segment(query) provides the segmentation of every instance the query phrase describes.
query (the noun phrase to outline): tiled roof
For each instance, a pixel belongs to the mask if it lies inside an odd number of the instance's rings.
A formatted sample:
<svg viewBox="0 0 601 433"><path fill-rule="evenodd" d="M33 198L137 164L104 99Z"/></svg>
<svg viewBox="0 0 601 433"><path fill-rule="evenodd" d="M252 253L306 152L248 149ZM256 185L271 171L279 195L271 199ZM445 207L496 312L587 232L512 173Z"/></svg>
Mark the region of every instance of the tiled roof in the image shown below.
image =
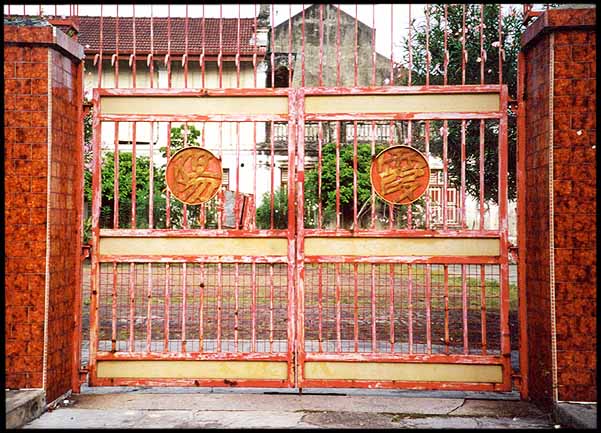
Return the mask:
<svg viewBox="0 0 601 433"><path fill-rule="evenodd" d="M188 55L196 55L202 53L204 36L205 55L217 55L220 51L225 55L234 55L237 51L239 39L240 55L254 54L255 50L253 39L255 18L222 18L205 18L203 31L203 18L188 18ZM154 54L166 54L168 47L168 28L170 24L171 44L170 51L172 55L180 55L185 53L185 18L177 17L168 18L162 17L156 17L152 19L153 42ZM79 18L79 31L78 40L84 47L86 53L98 53L100 46L100 35L101 21L100 17L83 16ZM136 53L149 53L151 48L151 19L147 17L137 17L135 21ZM119 54L133 53L133 17L118 17L119 37ZM104 52L115 52L116 44L116 33L117 17L102 17L102 43ZM222 31L222 36L220 45L220 24ZM238 21L241 28L238 34Z"/></svg>

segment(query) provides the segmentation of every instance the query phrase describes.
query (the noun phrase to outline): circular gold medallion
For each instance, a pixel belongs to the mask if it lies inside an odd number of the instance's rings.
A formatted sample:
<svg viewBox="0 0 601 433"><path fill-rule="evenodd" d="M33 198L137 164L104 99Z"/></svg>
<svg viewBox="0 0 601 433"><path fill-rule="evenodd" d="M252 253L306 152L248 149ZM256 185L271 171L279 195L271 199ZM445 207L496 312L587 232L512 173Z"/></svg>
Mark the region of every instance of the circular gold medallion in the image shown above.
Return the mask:
<svg viewBox="0 0 601 433"><path fill-rule="evenodd" d="M188 147L180 150L173 154L168 162L166 170L166 180L168 188L175 197L182 202L191 205L197 205L208 201L216 195L221 185L222 179L222 170L221 161L208 150L198 147Z"/></svg>
<svg viewBox="0 0 601 433"><path fill-rule="evenodd" d="M428 187L430 178L430 169L427 159L418 151L412 147L400 145L387 148L378 154L372 162L370 174L373 187L377 194L385 201L392 204L410 204L423 195Z"/></svg>

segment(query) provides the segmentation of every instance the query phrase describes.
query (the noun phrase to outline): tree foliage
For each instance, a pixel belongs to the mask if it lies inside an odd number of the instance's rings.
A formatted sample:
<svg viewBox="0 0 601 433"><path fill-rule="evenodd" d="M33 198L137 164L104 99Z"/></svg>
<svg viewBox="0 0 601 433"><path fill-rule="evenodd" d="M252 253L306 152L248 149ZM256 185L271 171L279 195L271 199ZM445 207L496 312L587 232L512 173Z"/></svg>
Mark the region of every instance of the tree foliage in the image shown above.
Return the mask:
<svg viewBox="0 0 601 433"><path fill-rule="evenodd" d="M447 84L453 85L468 84L481 84L481 72L484 84L499 84L499 49L503 60L502 69L502 82L508 86L509 97L515 99L517 91L517 60L520 48L520 37L524 29L521 14L514 9L502 15L502 33L499 41L499 4L484 4L482 11L479 5L459 5L433 4L426 8L426 19L418 25L415 19L412 23L412 39L406 37L403 42L405 54L403 66L396 67L401 84L408 84L408 74L405 68L409 65L409 46L412 52L411 67L412 85L422 85L426 83L426 72L429 71L429 85L444 85L445 56L447 58ZM498 202L498 122L486 121L484 131L485 155L485 175L484 195L486 201ZM466 121L466 180L467 192L477 198L480 192L478 164L480 149L480 121ZM448 135L449 180L457 187L461 181L461 122L449 122ZM510 199L515 199L516 193L515 185L516 141L517 136L515 112L508 111L508 193ZM442 157L443 138L441 132L442 122L432 122L430 149L432 154ZM464 81L462 68L463 50L463 30L464 10L465 14L465 42L466 60ZM443 46L446 32L448 57ZM430 54L429 70L427 59L428 50ZM483 12L483 21L481 26L481 12ZM483 48L481 52L481 33Z"/></svg>

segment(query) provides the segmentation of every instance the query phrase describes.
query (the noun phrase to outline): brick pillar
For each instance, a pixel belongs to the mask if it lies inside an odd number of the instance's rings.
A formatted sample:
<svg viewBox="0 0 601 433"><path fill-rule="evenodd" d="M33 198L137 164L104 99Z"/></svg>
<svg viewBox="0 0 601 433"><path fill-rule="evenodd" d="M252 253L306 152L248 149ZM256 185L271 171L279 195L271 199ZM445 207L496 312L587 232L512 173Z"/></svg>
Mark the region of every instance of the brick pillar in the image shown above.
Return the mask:
<svg viewBox="0 0 601 433"><path fill-rule="evenodd" d="M596 148L596 8L554 8L544 12L527 29L522 38L522 52L520 58L520 92L518 169L520 202L519 218L520 278L526 297L528 395L531 399L548 409L560 401L596 402Z"/></svg>
<svg viewBox="0 0 601 433"><path fill-rule="evenodd" d="M71 389L74 373L79 367L76 363L77 331L81 272L80 255L81 249L82 151L82 47L57 29L41 20L35 25L4 25L4 91L5 249L5 306L6 388L44 388L47 402L51 402Z"/></svg>

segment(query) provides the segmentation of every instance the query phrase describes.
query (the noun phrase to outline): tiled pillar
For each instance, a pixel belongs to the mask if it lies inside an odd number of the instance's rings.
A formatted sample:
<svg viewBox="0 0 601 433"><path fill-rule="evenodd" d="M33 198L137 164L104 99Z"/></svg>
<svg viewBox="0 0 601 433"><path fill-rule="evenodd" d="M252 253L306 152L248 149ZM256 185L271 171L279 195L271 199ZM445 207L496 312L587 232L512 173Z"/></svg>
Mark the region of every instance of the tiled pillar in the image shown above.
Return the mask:
<svg viewBox="0 0 601 433"><path fill-rule="evenodd" d="M78 297L81 275L80 253L81 249L82 154L82 130L81 113L82 101L81 60L83 56L83 48L56 28L42 21L35 25L12 25L4 23L4 96L5 243L5 307L6 387L11 389L42 388L46 391L46 401L50 402L71 390L77 368L75 355Z"/></svg>
<svg viewBox="0 0 601 433"><path fill-rule="evenodd" d="M522 120L519 129L519 162L520 192L523 198L520 214L520 272L526 295L528 349L527 362L529 398L548 408L562 401L596 402L596 161L596 8L551 9L543 13L528 28L522 38L520 108Z"/></svg>

